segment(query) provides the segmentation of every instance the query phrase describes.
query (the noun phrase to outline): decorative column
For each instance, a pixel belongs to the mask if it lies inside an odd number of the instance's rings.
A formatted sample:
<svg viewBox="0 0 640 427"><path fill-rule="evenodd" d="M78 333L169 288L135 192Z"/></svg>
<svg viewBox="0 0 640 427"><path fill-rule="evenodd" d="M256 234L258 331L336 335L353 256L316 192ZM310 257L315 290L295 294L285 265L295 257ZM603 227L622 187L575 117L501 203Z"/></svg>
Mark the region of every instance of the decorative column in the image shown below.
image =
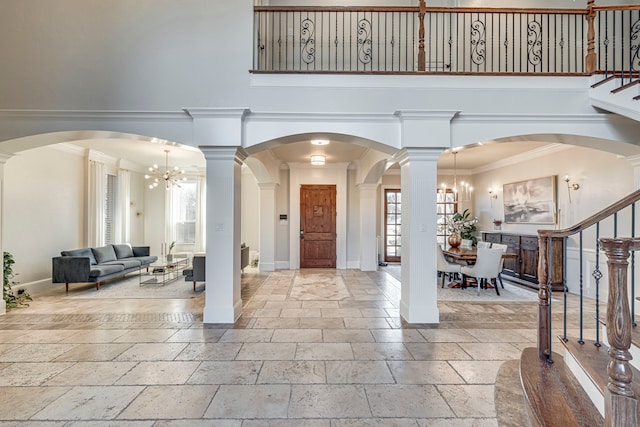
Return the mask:
<svg viewBox="0 0 640 427"><path fill-rule="evenodd" d="M240 253L241 245L241 167L246 156L243 149L236 147L200 147L206 159L206 199L207 203L206 216L206 280L205 303L203 319L204 323L234 323L242 314Z"/></svg>
<svg viewBox="0 0 640 427"><path fill-rule="evenodd" d="M260 209L259 216L260 220L259 241L259 271L275 271L276 241L276 195L278 184L274 183L259 183L260 193Z"/></svg>
<svg viewBox="0 0 640 427"><path fill-rule="evenodd" d="M4 173L5 165L7 161L11 156L3 154L0 154L0 253L4 254L3 246L2 231L3 216L2 212L5 211L2 208L4 204ZM3 297L0 301L0 315L6 314L6 303L4 299L4 287L3 289ZM4 259L4 255L2 263L3 265ZM4 264L3 267L4 272Z"/></svg>
<svg viewBox="0 0 640 427"><path fill-rule="evenodd" d="M588 0L587 5L587 13L586 17L587 23L587 53L585 59L585 66L586 72L590 74L594 73L597 69L597 56L595 52L595 32L594 23L596 15L596 11L594 9L595 4L595 0Z"/></svg>
<svg viewBox="0 0 640 427"><path fill-rule="evenodd" d="M402 261L400 314L409 323L439 323L439 313L437 305L437 277L436 254L437 230L436 200L437 178L437 162L442 150L427 148L406 148L400 158L402 203Z"/></svg>
<svg viewBox="0 0 640 427"><path fill-rule="evenodd" d="M377 255L378 247L376 228L376 215L374 214L378 208L376 204L378 184L361 184L358 186L360 193L360 256L360 271L376 271L378 263Z"/></svg>

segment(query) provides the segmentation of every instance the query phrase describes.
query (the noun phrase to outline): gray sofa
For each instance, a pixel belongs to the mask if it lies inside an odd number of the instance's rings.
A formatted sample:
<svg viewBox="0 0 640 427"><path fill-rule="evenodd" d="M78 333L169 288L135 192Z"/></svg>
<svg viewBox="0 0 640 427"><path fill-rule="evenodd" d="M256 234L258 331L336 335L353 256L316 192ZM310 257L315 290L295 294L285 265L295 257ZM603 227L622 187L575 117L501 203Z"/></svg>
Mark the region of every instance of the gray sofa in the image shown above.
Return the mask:
<svg viewBox="0 0 640 427"><path fill-rule="evenodd" d="M52 258L52 283L65 283L67 293L70 283L96 283L96 289L99 290L100 283L106 280L121 277L132 272L140 272L141 268L145 268L157 260L157 256L150 255L150 246L132 246L128 244L116 244L93 248L86 248L62 251L61 256Z"/></svg>
<svg viewBox="0 0 640 427"><path fill-rule="evenodd" d="M185 281L189 282L193 282L193 290L196 291L196 282L206 280L205 275L205 270L206 258L204 254L194 255L192 262L192 268L183 270ZM241 268L242 270L249 265L249 247L245 243L241 243Z"/></svg>

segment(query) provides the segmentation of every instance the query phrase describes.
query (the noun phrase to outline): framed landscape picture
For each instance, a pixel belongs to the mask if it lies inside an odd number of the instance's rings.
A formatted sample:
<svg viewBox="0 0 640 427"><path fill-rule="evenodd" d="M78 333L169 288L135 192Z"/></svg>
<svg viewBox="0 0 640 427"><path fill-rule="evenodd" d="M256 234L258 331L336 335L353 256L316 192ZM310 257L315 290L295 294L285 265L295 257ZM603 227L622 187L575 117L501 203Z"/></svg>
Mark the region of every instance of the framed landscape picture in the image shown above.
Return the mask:
<svg viewBox="0 0 640 427"><path fill-rule="evenodd" d="M526 180L503 185L504 214L506 223L554 224L556 220L556 175Z"/></svg>

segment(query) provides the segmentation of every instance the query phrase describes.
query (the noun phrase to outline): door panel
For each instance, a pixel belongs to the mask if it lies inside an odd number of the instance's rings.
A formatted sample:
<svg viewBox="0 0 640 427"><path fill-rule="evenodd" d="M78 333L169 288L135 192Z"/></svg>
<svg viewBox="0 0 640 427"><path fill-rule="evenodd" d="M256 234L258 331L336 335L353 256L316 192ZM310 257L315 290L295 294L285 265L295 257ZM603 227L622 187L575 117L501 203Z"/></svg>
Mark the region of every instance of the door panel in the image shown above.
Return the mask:
<svg viewBox="0 0 640 427"><path fill-rule="evenodd" d="M336 185L302 185L300 196L300 268L336 268Z"/></svg>
<svg viewBox="0 0 640 427"><path fill-rule="evenodd" d="M401 262L401 193L400 189L385 189L385 225L384 248L384 260L387 262Z"/></svg>

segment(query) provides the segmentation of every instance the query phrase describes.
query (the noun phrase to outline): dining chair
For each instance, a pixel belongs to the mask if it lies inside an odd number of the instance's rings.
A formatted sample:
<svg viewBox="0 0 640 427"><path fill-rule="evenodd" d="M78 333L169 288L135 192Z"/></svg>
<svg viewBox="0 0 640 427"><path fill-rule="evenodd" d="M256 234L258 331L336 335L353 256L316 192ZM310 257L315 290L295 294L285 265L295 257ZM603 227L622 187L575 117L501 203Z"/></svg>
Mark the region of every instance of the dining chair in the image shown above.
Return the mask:
<svg viewBox="0 0 640 427"><path fill-rule="evenodd" d="M490 247L495 248L502 249L504 254L507 252L508 246L505 244L501 244L495 243ZM501 277L501 273L503 269L504 263L504 258L501 259L500 268L500 272L498 275L498 279L502 288L504 289L504 286Z"/></svg>
<svg viewBox="0 0 640 427"><path fill-rule="evenodd" d="M492 242L482 241L478 241L477 244L477 248L491 248L492 246Z"/></svg>
<svg viewBox="0 0 640 427"><path fill-rule="evenodd" d="M443 253L442 248L439 243L436 243L437 251L437 272L441 275L442 279L442 288L444 288L445 276L449 275L450 280L452 280L460 274L462 266L460 264L447 261L447 260Z"/></svg>
<svg viewBox="0 0 640 427"><path fill-rule="evenodd" d="M459 245L463 248L472 248L472 240L470 239L461 239L461 245Z"/></svg>
<svg viewBox="0 0 640 427"><path fill-rule="evenodd" d="M503 249L485 248L478 248L477 253L477 258L476 263L472 266L461 267L462 279L462 288L466 288L467 279L471 277L475 278L477 282L478 292L478 297L480 294L480 288L487 288L486 283L493 283L498 296L500 295L496 279L499 275L501 262L503 253Z"/></svg>

